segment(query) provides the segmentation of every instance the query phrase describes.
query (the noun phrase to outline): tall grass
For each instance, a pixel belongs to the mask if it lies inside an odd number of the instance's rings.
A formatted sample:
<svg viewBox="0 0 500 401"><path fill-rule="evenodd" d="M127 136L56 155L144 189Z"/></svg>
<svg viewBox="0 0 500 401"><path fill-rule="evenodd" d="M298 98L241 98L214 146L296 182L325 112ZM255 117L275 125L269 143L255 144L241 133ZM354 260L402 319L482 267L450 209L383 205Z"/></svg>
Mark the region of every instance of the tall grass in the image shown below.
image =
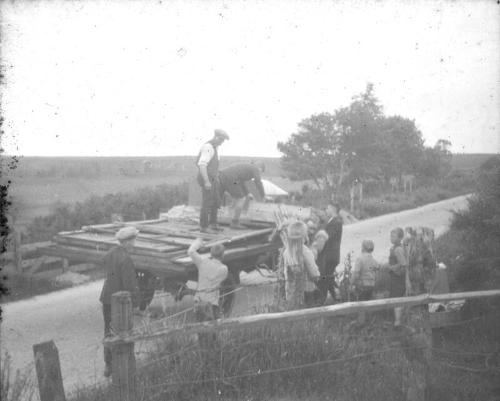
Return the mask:
<svg viewBox="0 0 500 401"><path fill-rule="evenodd" d="M391 311L368 314L366 323L360 327L355 317L326 318L261 326L243 330L232 328L218 333L217 340L206 354L200 346L197 335L175 334L158 341L146 359L138 362L137 378L138 392L140 401L189 400L293 400L387 401L404 399L409 385L407 378L417 347L412 341L411 329L393 329ZM429 401L491 400L500 388L495 384L500 377L500 360L495 356L498 349L498 308L484 318L465 320L461 325L439 331L444 340L442 348L433 350L432 362L428 365L429 379ZM109 399L111 388L82 389L73 396L72 401L99 401Z"/></svg>
<svg viewBox="0 0 500 401"><path fill-rule="evenodd" d="M312 394L329 394L332 399L401 400L402 383L401 368L406 362L404 355L393 341L401 335L387 332L383 325L371 332L356 329L349 319L319 319L309 322L298 322L259 327L254 329L225 331L219 335L217 344L211 351L211 369L205 370L206 362L195 337L176 336L165 342L163 352L151 355L152 360L159 360L158 364L152 363L140 372L139 385L145 400L195 400L219 398L228 399L271 399L294 394L298 397L306 397Z"/></svg>
<svg viewBox="0 0 500 401"><path fill-rule="evenodd" d="M35 390L35 385L33 382L31 372L29 369L13 371L11 355L6 351L3 355L0 365L0 386L1 384L0 392L0 400L5 401L30 401L34 398Z"/></svg>

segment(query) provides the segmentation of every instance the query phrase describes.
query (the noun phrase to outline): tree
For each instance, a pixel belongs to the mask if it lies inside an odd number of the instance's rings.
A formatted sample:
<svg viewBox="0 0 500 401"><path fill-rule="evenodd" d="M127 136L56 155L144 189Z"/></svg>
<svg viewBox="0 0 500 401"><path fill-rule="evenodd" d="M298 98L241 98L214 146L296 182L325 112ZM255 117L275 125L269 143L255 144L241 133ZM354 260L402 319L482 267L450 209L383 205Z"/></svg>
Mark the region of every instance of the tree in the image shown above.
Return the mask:
<svg viewBox="0 0 500 401"><path fill-rule="evenodd" d="M342 167L342 159L340 156L340 133L334 116L328 113L321 113L310 117L301 121L298 125L299 129L297 133L292 134L288 141L278 143L278 148L283 154L281 161L283 168L291 174L292 178L299 179L312 179L319 189L327 189L331 190L334 184L332 178Z"/></svg>
<svg viewBox="0 0 500 401"><path fill-rule="evenodd" d="M388 178L405 174L416 174L424 158L424 143L421 132L417 128L414 121L400 116L386 117L380 104L374 93L373 84L368 83L364 92L353 97L350 104L333 112L317 114L301 121L298 125L298 132L291 135L287 142L278 142L278 148L282 154L282 167L289 172L291 179L312 179L318 188L337 193L347 184L368 178ZM437 155L429 151L428 158L430 160ZM448 145L444 141L439 144L446 150Z"/></svg>
<svg viewBox="0 0 500 401"><path fill-rule="evenodd" d="M380 143L378 139L380 123L384 119L383 109L378 100L374 94L373 84L368 83L365 92L353 97L351 104L347 107L339 109L335 114L339 124L343 127L342 132L341 146L342 152L347 158L347 165L346 178L351 181L368 177L378 177L381 172L379 168ZM339 184L341 185L344 177L342 177Z"/></svg>
<svg viewBox="0 0 500 401"><path fill-rule="evenodd" d="M421 132L417 128L414 121L400 116L386 117L380 121L380 130L378 139L379 143L378 151L380 152L378 156L378 161L385 177L387 179L393 176L399 176L403 174L411 174L417 172L424 152L424 143Z"/></svg>

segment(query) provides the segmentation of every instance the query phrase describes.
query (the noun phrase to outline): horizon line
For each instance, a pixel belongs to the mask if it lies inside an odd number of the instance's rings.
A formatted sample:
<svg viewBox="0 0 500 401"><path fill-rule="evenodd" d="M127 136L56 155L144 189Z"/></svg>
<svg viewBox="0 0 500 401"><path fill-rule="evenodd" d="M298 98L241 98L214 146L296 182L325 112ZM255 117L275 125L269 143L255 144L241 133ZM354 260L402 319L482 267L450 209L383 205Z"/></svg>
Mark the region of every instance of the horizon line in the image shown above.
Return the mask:
<svg viewBox="0 0 500 401"><path fill-rule="evenodd" d="M179 155L98 155L100 156L92 155L9 155L4 153L0 153L0 157L17 158L24 158L28 157L39 158L153 158L176 157L197 157L193 154ZM500 155L500 152L451 152L452 155ZM260 156L238 155L220 155L221 158L228 157L253 158L257 158L278 159L283 156Z"/></svg>

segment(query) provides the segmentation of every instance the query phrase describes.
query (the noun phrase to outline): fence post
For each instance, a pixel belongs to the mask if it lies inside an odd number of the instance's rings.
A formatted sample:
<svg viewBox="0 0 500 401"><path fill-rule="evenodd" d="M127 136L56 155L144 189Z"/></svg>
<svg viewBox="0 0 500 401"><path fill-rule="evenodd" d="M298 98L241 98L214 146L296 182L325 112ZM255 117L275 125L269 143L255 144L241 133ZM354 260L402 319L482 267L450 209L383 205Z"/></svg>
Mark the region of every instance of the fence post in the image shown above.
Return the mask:
<svg viewBox="0 0 500 401"><path fill-rule="evenodd" d="M409 368L405 378L406 382L406 401L424 401L428 399L429 368L431 355L432 339L432 332L430 326L428 307L426 305L409 308L408 315L408 325L411 330L406 336L405 343L406 348L404 352L409 363Z"/></svg>
<svg viewBox="0 0 500 401"><path fill-rule="evenodd" d="M36 372L37 374L40 398L40 401L66 401L64 390L59 359L58 351L54 341L50 341L33 345Z"/></svg>
<svg viewBox="0 0 500 401"><path fill-rule="evenodd" d="M112 374L113 396L115 401L136 401L136 365L133 342L120 342L112 345ZM133 316L131 294L125 291L121 291L112 295L111 300L111 312L112 316L111 323L111 327L115 334L120 337L125 336L132 330L133 324Z"/></svg>

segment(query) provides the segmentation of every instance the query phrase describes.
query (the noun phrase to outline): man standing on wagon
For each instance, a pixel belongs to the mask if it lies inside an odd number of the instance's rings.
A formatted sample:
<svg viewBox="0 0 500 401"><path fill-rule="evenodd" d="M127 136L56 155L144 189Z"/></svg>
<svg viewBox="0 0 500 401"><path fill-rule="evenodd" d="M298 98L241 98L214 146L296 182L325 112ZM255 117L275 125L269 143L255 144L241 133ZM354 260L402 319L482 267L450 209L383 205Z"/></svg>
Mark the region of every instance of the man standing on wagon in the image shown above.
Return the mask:
<svg viewBox="0 0 500 401"><path fill-rule="evenodd" d="M210 232L215 233L218 231L217 220L218 209L221 202L220 198L219 177L219 161L218 148L224 141L229 139L228 133L217 128L214 132L214 137L203 145L197 157L198 174L197 179L202 191L202 203L200 213L200 228L202 232Z"/></svg>
<svg viewBox="0 0 500 401"><path fill-rule="evenodd" d="M253 180L257 188L260 199L264 199L265 195L264 187L261 180L261 172L264 172L265 166L263 163L256 164L244 163L239 163L227 167L221 170L219 175L221 187L221 198L224 194L224 192L228 192L234 200L233 206L234 210L234 214L231 223L231 228L243 228L239 222L242 211L251 199L250 193L246 185L246 182Z"/></svg>

